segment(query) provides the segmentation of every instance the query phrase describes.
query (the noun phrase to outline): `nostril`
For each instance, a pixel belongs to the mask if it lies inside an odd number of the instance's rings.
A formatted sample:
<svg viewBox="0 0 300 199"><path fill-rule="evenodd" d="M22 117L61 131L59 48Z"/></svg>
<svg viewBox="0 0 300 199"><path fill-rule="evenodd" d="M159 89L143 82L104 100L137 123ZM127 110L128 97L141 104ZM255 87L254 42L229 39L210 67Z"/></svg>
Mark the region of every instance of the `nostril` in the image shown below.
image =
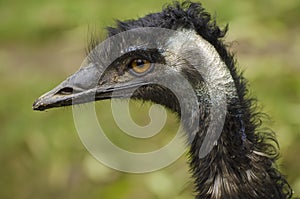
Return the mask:
<svg viewBox="0 0 300 199"><path fill-rule="evenodd" d="M65 95L69 95L73 93L73 88L69 87L65 87L61 89L55 94Z"/></svg>

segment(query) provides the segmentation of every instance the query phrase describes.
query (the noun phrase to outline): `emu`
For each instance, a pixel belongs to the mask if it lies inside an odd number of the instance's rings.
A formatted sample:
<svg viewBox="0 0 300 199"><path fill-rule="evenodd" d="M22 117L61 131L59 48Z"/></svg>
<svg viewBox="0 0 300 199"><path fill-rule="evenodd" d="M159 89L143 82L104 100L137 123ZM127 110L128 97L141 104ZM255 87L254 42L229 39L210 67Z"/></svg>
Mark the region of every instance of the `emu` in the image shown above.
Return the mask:
<svg viewBox="0 0 300 199"><path fill-rule="evenodd" d="M154 84L152 80L172 71L180 74L187 78L193 88L199 102L199 107L189 107L189 99L184 99L182 105L191 116L183 121L186 133L191 135L190 121L198 121L198 130L190 144L189 162L195 186L195 194L197 199L282 199L291 198L293 193L286 179L276 167L275 163L278 158L277 142L272 132L260 131L262 113L256 110L255 99L249 97L248 84L242 73L238 71L233 54L229 52L223 40L228 28L221 29L216 25L216 21L203 8L201 4L188 1L182 3L176 2L164 8L161 12L150 14L136 20L118 21L116 26L107 28L110 37L123 32L145 27L153 27L174 30L183 34L175 34L167 39L163 34L160 39L154 42L157 49L146 49L141 46L133 46L124 56L120 57L108 66L101 77L96 71L101 67L101 57L94 53L89 57L89 68L81 69L55 88L37 99L33 105L33 109L41 111L52 108L72 105L72 101L78 103L85 103L89 101L84 98L91 90L95 91L95 100L101 100L116 97L137 99L161 104L181 116L179 102L171 91L161 85ZM214 60L209 66L215 69L211 76L217 76L221 83L211 89L219 89L215 87L221 85L226 96L226 112L225 121L220 136L209 153L203 157L199 157L200 149L207 131L211 104L213 100L209 95L207 86L204 82L204 78L192 65L187 63L180 56L194 53L183 48L177 49L176 44L183 35L188 35L195 45L202 46L201 52L208 49L211 54L203 53L201 57L192 57L193 61L203 68L207 67L208 60ZM118 50L122 51L127 50L120 47L107 49L107 55L111 54ZM131 88L136 89L130 97L128 93ZM171 50L178 51L174 54L167 53ZM93 42L91 48L96 46L98 42ZM96 84L89 82L99 79ZM117 92L117 95L112 95L112 92Z"/></svg>

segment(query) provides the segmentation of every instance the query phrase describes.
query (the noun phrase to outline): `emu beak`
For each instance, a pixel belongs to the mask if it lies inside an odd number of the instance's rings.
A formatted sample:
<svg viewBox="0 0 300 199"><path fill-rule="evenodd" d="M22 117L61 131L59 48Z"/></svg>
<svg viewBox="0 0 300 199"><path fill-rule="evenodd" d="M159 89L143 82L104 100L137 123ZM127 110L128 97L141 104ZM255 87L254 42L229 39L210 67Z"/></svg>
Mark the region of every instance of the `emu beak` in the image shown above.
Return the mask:
<svg viewBox="0 0 300 199"><path fill-rule="evenodd" d="M105 84L101 85L99 84L99 80L102 74L99 67L98 67L93 64L91 64L86 67L83 67L60 84L56 87L50 91L46 93L37 99L33 104L32 109L41 111L52 108L57 107L69 106L75 104L80 104L100 100L109 99L113 97L116 98L127 98L131 96L135 89L139 87L148 84L140 81L133 81L126 83L117 83L106 85Z"/></svg>
<svg viewBox="0 0 300 199"><path fill-rule="evenodd" d="M98 68L93 64L91 64L86 67L83 67L60 84L56 87L50 91L46 93L37 99L33 104L33 110L39 110L41 111L55 107L69 106L75 103L83 103L88 100L88 96L90 96L95 93L100 76L100 72Z"/></svg>

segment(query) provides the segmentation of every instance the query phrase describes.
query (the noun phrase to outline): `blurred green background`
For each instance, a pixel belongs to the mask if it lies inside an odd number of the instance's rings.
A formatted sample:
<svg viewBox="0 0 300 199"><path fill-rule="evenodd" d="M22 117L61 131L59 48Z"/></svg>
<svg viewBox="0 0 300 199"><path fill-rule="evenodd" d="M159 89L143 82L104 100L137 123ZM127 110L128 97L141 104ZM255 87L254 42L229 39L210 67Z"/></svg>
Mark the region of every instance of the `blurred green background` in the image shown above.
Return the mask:
<svg viewBox="0 0 300 199"><path fill-rule="evenodd" d="M89 31L99 30L99 34L105 35L103 28L114 23L114 19L126 19L135 18L151 12L160 11L162 6L169 1L121 0L76 1L64 0L57 1L33 0L24 1L18 0L8 1L0 0L0 88L1 92L0 103L0 199L70 198L75 199L89 198L152 199L167 199L171 198L182 199L191 198L192 186L184 156L166 169L147 174L127 174L110 169L97 162L86 150L80 141L74 126L71 107L41 112L32 111L31 106L36 97L53 87L67 76L77 70L85 56L85 50L89 36ZM229 22L230 30L226 38L237 57L239 65L245 71L245 75L250 81L251 91L260 101L260 105L272 120L266 125L271 127L277 134L281 148L280 168L287 176L296 194L300 196L300 130L300 54L300 1L258 0L247 1L235 0L202 0L203 5L211 13L216 13L217 21L223 26ZM118 128L113 123L108 102L97 103L97 109L106 128L113 132L118 132ZM132 112L138 123L146 125L149 120L147 112L137 114L140 104L132 103ZM174 115L169 114L170 118L164 131L169 132L177 128ZM125 146L129 144L119 139L120 144Z"/></svg>

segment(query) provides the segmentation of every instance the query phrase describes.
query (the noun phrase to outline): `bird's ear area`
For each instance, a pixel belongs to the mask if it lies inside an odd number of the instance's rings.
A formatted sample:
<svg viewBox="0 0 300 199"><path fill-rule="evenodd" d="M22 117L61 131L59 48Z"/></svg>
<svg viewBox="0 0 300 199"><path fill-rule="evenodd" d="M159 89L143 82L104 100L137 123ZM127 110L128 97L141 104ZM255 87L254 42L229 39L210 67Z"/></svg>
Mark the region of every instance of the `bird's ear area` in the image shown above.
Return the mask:
<svg viewBox="0 0 300 199"><path fill-rule="evenodd" d="M188 79L188 80L190 83L198 85L200 83L204 83L204 81L205 81L200 73L194 66L186 65L181 69L181 72L186 79Z"/></svg>

